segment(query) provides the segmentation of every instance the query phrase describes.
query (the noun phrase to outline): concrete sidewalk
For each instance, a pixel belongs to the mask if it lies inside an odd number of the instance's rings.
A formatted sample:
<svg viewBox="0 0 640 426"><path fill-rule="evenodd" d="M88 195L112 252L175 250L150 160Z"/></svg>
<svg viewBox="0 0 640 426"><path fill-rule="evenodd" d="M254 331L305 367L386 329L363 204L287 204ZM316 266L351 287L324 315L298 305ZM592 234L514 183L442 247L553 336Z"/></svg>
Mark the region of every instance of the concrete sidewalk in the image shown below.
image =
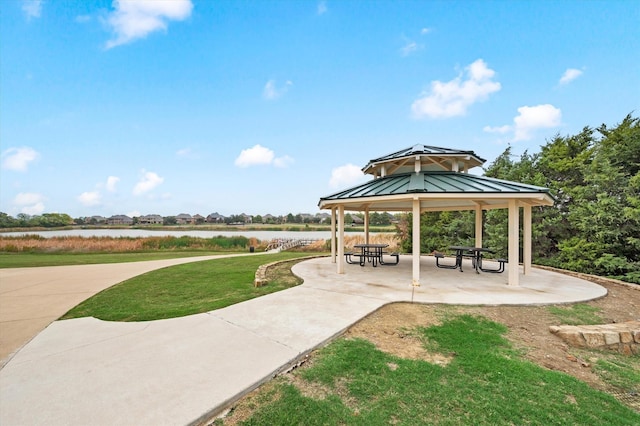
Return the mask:
<svg viewBox="0 0 640 426"><path fill-rule="evenodd" d="M120 282L147 272L165 267L186 263L223 257L239 256L235 255L218 255L137 262L65 266L0 269L0 369L9 360L13 353L19 349L51 323L59 318L72 308L97 293Z"/></svg>
<svg viewBox="0 0 640 426"><path fill-rule="evenodd" d="M55 425L163 425L181 425L196 422L218 411L284 369L315 348L326 343L363 317L391 301L412 301L426 303L487 304L545 304L584 301L607 295L605 289L590 282L535 268L531 275L521 278L521 287L507 288L505 274L479 274L434 268L433 258L423 257L421 268L424 279L421 287L411 287L411 258L402 256L400 265L375 268L348 264L345 274L339 275L328 258L313 259L297 264L293 271L305 280L304 285L207 313L168 320L134 323L115 323L86 318L54 322L19 351L0 372L0 425L50 424Z"/></svg>

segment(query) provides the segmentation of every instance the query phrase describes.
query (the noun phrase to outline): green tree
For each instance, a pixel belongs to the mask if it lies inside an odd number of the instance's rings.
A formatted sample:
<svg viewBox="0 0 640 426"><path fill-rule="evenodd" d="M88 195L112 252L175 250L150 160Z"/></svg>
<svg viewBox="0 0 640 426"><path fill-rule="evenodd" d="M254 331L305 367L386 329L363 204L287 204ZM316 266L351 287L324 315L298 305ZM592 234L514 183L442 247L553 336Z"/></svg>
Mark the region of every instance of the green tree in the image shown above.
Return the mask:
<svg viewBox="0 0 640 426"><path fill-rule="evenodd" d="M18 226L18 221L14 218L6 213L2 212L0 212L0 228L9 228Z"/></svg>

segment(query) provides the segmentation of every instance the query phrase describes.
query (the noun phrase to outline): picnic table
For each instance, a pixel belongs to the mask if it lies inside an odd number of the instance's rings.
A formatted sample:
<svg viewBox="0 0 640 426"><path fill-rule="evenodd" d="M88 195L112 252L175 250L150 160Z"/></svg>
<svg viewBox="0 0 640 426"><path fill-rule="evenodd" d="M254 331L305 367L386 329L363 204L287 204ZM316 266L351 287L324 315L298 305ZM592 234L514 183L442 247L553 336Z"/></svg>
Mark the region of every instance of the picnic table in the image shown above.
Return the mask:
<svg viewBox="0 0 640 426"><path fill-rule="evenodd" d="M352 264L357 263L361 266L365 266L367 262L371 263L376 268L378 264L383 265L394 265L398 263L399 258L397 253L393 253L390 255L396 257L395 263L384 262L383 255L385 254L384 249L388 247L388 244L356 244L353 248L359 249L359 253L347 252L345 256L347 262ZM354 262L351 258L352 256L360 258L358 262Z"/></svg>
<svg viewBox="0 0 640 426"><path fill-rule="evenodd" d="M456 251L456 262L453 268L459 268L462 273L462 261L464 257L468 257L472 259L472 264L476 272L479 273L479 270L482 270L482 257L483 253L495 253L491 249L479 247L461 246L449 246L450 249Z"/></svg>

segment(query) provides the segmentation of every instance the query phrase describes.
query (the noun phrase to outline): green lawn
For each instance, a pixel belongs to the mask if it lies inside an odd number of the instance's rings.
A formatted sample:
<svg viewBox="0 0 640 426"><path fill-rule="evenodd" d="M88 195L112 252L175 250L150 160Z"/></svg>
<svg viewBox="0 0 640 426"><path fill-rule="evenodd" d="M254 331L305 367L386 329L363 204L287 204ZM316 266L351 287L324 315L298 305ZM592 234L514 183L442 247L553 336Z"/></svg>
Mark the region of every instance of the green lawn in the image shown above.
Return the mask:
<svg viewBox="0 0 640 426"><path fill-rule="evenodd" d="M285 281L277 281L256 289L253 285L256 270L260 265L280 260L308 256L309 253L283 252L276 254L252 255L196 262L155 270L123 282L107 289L86 300L65 314L62 319L90 316L109 321L144 321L171 318L195 314L221 308L283 289L296 284Z"/></svg>
<svg viewBox="0 0 640 426"><path fill-rule="evenodd" d="M620 403L608 394L598 391L569 375L544 369L521 358L503 336L507 328L484 318L462 315L447 319L442 325L416 329L429 349L454 357L446 367L424 361L403 359L380 351L366 340L341 338L318 352L308 367L295 370L289 377L281 376L262 390L253 400L249 409L254 414L242 424L251 425L459 425L640 425L640 415ZM220 419L214 424L225 424Z"/></svg>
<svg viewBox="0 0 640 426"><path fill-rule="evenodd" d="M177 258L226 254L231 252L203 251L151 251L147 252L107 253L70 253L66 252L56 253L44 253L40 252L30 253L0 253L0 268L40 267L45 266L79 265L92 264L99 264L131 262Z"/></svg>

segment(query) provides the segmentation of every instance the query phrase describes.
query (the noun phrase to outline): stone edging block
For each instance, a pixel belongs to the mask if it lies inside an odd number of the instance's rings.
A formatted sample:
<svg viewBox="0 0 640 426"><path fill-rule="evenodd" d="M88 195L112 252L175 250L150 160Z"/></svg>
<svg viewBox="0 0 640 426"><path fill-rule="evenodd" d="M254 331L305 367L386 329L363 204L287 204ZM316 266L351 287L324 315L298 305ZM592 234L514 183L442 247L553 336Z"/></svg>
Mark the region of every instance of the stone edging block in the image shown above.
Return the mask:
<svg viewBox="0 0 640 426"><path fill-rule="evenodd" d="M550 332L561 338L571 346L575 347L584 348L611 349L627 355L636 354L640 354L640 320L611 324L591 325L569 326L571 325L549 326Z"/></svg>

